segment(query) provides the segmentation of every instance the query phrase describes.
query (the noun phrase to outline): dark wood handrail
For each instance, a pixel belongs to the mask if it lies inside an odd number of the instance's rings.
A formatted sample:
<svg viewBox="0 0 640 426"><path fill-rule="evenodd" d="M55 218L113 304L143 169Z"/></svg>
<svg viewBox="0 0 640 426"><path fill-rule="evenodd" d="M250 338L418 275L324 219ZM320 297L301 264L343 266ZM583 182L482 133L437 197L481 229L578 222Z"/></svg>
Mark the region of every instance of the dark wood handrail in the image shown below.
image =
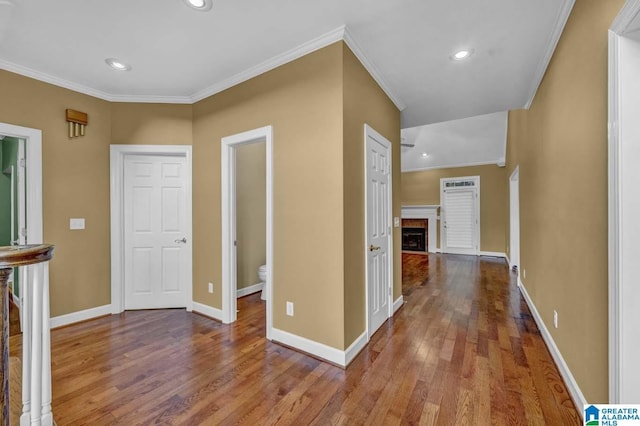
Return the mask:
<svg viewBox="0 0 640 426"><path fill-rule="evenodd" d="M5 426L9 426L9 316L9 297L7 283L10 273L14 267L29 265L48 261L52 258L54 246L45 244L41 245L32 245L0 247L0 302L2 313L0 316L0 351L2 355L2 364L0 368L0 384L2 387L2 393L0 396L0 425Z"/></svg>

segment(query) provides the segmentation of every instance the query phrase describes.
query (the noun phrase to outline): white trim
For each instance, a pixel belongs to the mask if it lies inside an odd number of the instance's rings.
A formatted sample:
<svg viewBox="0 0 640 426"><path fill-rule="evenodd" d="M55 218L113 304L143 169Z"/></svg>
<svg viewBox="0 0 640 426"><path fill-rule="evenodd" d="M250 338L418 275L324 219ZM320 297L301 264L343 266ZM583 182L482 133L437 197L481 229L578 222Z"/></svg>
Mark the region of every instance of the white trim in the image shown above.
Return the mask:
<svg viewBox="0 0 640 426"><path fill-rule="evenodd" d="M249 286L243 288L237 289L237 298L243 297L248 295L262 291L264 282L261 282L256 284Z"/></svg>
<svg viewBox="0 0 640 426"><path fill-rule="evenodd" d="M92 319L113 314L112 311L111 305L105 305L97 307L53 317L50 320L50 326L52 329L68 325L75 323Z"/></svg>
<svg viewBox="0 0 640 426"><path fill-rule="evenodd" d="M388 273L388 309L387 318L392 317L393 313L393 261L393 230L395 229L392 222L393 214L392 153L392 145L390 141L367 124L365 122L364 127L364 177L365 185L364 208L365 214L364 218L365 246L364 254L365 258L365 285L366 327L367 341L372 334L370 329L369 304L369 288L368 247L369 243L367 226L368 210L368 206L367 187L368 183L367 169L367 150L368 138L370 137L383 145L387 148L389 154L388 187L388 226L390 231L388 237L388 265L387 269Z"/></svg>
<svg viewBox="0 0 640 426"><path fill-rule="evenodd" d="M357 43L349 31L347 27L344 27L343 40L375 81L394 104L400 111L406 110L406 105L402 100L389 86L382 77L381 73L375 64L364 54L362 49Z"/></svg>
<svg viewBox="0 0 640 426"><path fill-rule="evenodd" d="M403 295L400 295L393 303L393 313L395 314L403 305L405 303Z"/></svg>
<svg viewBox="0 0 640 426"><path fill-rule="evenodd" d="M91 87L79 84L20 65L0 59L0 68L21 75L111 102L188 104L192 104L244 82L341 40L348 46L385 93L401 112L407 106L384 80L377 67L368 59L344 25L251 67L245 70L187 96L153 95L132 95L108 93Z"/></svg>
<svg viewBox="0 0 640 426"><path fill-rule="evenodd" d="M506 253L501 252L483 251L479 251L478 256L498 257L501 258L507 259L507 257Z"/></svg>
<svg viewBox="0 0 640 426"><path fill-rule="evenodd" d="M110 145L110 179L111 267L111 303L112 313L116 314L124 311L124 220L123 216L124 200L124 161L126 156L135 155L160 155L185 156L187 172L186 205L186 233L187 242L185 246L188 262L185 295L185 306L188 312L192 310L193 302L193 269L192 260L193 256L192 199L192 145Z"/></svg>
<svg viewBox="0 0 640 426"><path fill-rule="evenodd" d="M364 348L368 344L367 333L366 331L359 336L354 341L344 352L344 365L345 367L349 365Z"/></svg>
<svg viewBox="0 0 640 426"><path fill-rule="evenodd" d="M223 314L221 310L198 302L193 301L193 311L222 322L223 320Z"/></svg>
<svg viewBox="0 0 640 426"><path fill-rule="evenodd" d="M547 43L547 48L544 55L541 59L539 63L533 78L533 83L529 92L528 100L524 106L524 109L529 109L533 101L554 53L575 2L575 0L563 0L563 3L559 12L552 32Z"/></svg>
<svg viewBox="0 0 640 426"><path fill-rule="evenodd" d="M583 417L583 410L581 409L587 402L569 368L564 360L549 331L543 321L535 305L529 296L523 283L520 281L519 289L528 306L545 342L550 353L555 362L575 405L579 409L577 410Z"/></svg>
<svg viewBox="0 0 640 426"><path fill-rule="evenodd" d="M26 186L27 194L27 244L43 244L43 217L42 202L43 198L42 189L42 134L41 130L18 126L5 123L0 123L0 135L8 136L26 140L26 144L27 162L26 166L27 182Z"/></svg>
<svg viewBox="0 0 640 426"><path fill-rule="evenodd" d="M413 206L401 206L401 219L428 219L428 252L435 253L437 249L438 210L440 205L417 205Z"/></svg>
<svg viewBox="0 0 640 426"><path fill-rule="evenodd" d="M630 325L636 323L637 314L625 302L634 291L636 284L636 268L632 259L635 257L635 239L633 223L625 222L625 218L633 220L636 214L637 208L633 200L629 200L629 193L637 182L635 169L624 166L623 157L629 159L629 155L637 156L636 140L621 132L621 128L630 129L629 122L621 122L623 103L622 94L635 93L622 86L621 75L621 64L626 62L620 45L623 38L640 12L640 0L627 0L625 4L614 20L609 30L608 83L608 148L609 152L608 173L608 247L609 257L608 261L609 281L608 291L609 379L609 403L628 403L635 395L628 395L634 379L633 366L625 365L625 362L637 358L638 342ZM625 189L626 197L622 196Z"/></svg>
<svg viewBox="0 0 640 426"><path fill-rule="evenodd" d="M264 141L266 145L266 275L266 339L271 340L273 325L273 185L273 128L271 125L221 138L221 201L222 219L221 223L222 245L222 322L231 323L237 320L237 286L235 273L236 263L234 242L235 236L235 147L241 145Z"/></svg>
<svg viewBox="0 0 640 426"><path fill-rule="evenodd" d="M302 351L306 353L325 360L343 367L346 366L346 352L324 344L275 328L272 328L272 340Z"/></svg>
<svg viewBox="0 0 640 426"><path fill-rule="evenodd" d="M450 168L455 168L468 167L490 165L495 165L498 167L503 167L500 162L504 160L499 160L497 161L492 161L470 162L458 163L445 165L441 165L430 167L414 168L406 169L402 169L402 173L411 172L415 172L431 170Z"/></svg>

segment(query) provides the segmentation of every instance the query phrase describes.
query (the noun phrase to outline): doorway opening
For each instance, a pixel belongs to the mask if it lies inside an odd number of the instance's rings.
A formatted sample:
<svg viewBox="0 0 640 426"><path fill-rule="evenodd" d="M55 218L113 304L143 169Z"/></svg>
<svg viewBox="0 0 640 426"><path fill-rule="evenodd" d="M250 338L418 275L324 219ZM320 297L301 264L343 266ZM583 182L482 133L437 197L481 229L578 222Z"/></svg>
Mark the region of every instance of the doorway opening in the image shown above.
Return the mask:
<svg viewBox="0 0 640 426"><path fill-rule="evenodd" d="M520 257L520 232L519 199L519 167L517 166L510 177L509 195L510 197L510 233L509 256L510 268L518 273L518 277L517 284L520 285L519 273Z"/></svg>
<svg viewBox="0 0 640 426"><path fill-rule="evenodd" d="M0 222L7 222L2 227L3 236L0 245L12 245L39 244L43 243L42 180L42 132L36 129L12 125L7 123L0 123L0 148L2 153L0 161L0 189L3 211L0 215ZM26 268L16 268L13 274L11 287L15 306L20 310L20 322L22 325L22 309L25 293L25 283L29 281ZM44 275L45 285L48 285L48 275Z"/></svg>
<svg viewBox="0 0 640 426"><path fill-rule="evenodd" d="M273 174L272 166L273 138L272 125L222 138L221 149L222 230L222 319L225 324L237 321L238 296L248 292L257 292L259 287L266 300L266 337L270 340L273 326L272 317L274 287L273 274ZM258 276L259 266L264 266L262 276L265 280L250 284ZM250 206L254 206L257 210L250 212ZM260 175L264 176L260 183L259 179ZM254 232L261 235L251 235ZM264 244L261 237L264 234Z"/></svg>

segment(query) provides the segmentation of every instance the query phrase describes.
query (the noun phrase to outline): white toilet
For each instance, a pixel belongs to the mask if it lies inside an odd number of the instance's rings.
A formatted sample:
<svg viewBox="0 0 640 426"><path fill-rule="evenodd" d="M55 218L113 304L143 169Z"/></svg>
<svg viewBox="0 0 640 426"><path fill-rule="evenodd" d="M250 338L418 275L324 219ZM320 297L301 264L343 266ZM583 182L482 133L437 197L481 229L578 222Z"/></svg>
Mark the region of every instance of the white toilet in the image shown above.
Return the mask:
<svg viewBox="0 0 640 426"><path fill-rule="evenodd" d="M267 266L265 265L261 265L258 269L258 276L260 280L263 285L263 288L261 294L261 300L266 300L267 296L266 287L266 276Z"/></svg>

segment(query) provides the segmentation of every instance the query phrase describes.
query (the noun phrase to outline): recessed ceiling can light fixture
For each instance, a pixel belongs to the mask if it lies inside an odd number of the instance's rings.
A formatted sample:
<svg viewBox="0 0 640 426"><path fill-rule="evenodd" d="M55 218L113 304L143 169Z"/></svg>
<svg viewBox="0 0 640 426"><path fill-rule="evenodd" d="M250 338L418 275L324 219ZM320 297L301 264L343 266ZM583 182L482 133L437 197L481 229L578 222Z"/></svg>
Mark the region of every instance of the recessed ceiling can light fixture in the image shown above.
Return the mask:
<svg viewBox="0 0 640 426"><path fill-rule="evenodd" d="M118 59L114 58L108 58L104 60L110 67L116 70L121 71L127 71L131 70L132 66Z"/></svg>
<svg viewBox="0 0 640 426"><path fill-rule="evenodd" d="M425 152L424 152L421 154L422 158L428 158L429 156L429 154Z"/></svg>
<svg viewBox="0 0 640 426"><path fill-rule="evenodd" d="M458 61L460 61L468 58L473 54L474 50L472 49L466 49L458 51L451 56L451 59Z"/></svg>
<svg viewBox="0 0 640 426"><path fill-rule="evenodd" d="M212 0L183 0L186 5L196 10L201 11L207 11L211 9L212 7Z"/></svg>

